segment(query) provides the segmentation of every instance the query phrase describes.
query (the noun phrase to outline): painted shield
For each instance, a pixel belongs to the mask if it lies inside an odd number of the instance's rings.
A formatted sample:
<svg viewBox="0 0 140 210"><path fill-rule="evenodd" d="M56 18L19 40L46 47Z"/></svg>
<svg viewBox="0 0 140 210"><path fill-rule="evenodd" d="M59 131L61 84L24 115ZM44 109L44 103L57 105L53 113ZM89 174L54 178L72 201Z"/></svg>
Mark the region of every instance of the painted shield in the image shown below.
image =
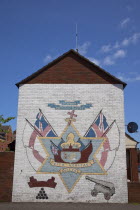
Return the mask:
<svg viewBox="0 0 140 210"><path fill-rule="evenodd" d="M63 160L64 161L70 163L79 161L79 160L81 157L81 152L75 151L77 152L72 152L62 151L61 153L61 157Z"/></svg>

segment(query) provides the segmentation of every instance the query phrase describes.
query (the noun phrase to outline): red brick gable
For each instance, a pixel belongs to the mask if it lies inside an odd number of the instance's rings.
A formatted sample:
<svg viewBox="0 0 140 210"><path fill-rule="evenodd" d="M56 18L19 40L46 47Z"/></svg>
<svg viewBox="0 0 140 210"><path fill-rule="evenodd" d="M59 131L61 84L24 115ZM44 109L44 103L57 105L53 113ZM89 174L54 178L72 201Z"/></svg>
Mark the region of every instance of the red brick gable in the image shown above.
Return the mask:
<svg viewBox="0 0 140 210"><path fill-rule="evenodd" d="M78 53L73 50L71 50L66 53L44 67L30 76L15 85L19 86L21 84L123 84L124 88L126 84L120 80L116 78L87 59L82 56Z"/></svg>

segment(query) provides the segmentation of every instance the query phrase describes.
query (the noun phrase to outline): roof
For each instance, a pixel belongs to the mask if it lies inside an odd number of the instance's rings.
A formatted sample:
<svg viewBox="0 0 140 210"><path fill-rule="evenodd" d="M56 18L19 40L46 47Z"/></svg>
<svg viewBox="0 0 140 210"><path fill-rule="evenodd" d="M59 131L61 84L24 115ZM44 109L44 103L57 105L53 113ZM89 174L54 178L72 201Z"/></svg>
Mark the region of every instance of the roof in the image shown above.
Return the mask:
<svg viewBox="0 0 140 210"><path fill-rule="evenodd" d="M51 62L49 63L45 66L37 71L16 84L17 88L18 87L22 84L25 84L45 71L46 71L51 67L56 64L63 59L71 54L72 54L76 57L81 59L82 60L86 63L90 64L92 67L96 67L100 73L103 73L107 75L105 76L107 76L114 81L114 84L122 84L124 89L127 84L114 76L109 73L100 67L96 65L96 64L92 62L88 59L83 56L74 50L72 49L62 55Z"/></svg>
<svg viewBox="0 0 140 210"><path fill-rule="evenodd" d="M1 135L0 136L0 140L5 140L5 137Z"/></svg>
<svg viewBox="0 0 140 210"><path fill-rule="evenodd" d="M125 135L133 141L137 143L140 143L137 141L128 134L126 132Z"/></svg>
<svg viewBox="0 0 140 210"><path fill-rule="evenodd" d="M13 133L14 134L16 135L16 130L14 130Z"/></svg>
<svg viewBox="0 0 140 210"><path fill-rule="evenodd" d="M11 126L7 125L5 126L1 126L0 128L2 131L0 133L7 131L10 129L11 131Z"/></svg>

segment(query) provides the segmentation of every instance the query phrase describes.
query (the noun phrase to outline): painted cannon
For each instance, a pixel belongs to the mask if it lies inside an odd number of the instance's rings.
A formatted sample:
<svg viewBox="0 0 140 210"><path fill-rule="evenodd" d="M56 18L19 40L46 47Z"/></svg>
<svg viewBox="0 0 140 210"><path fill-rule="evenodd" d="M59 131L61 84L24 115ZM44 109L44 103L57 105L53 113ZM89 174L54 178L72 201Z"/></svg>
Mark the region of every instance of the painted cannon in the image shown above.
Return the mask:
<svg viewBox="0 0 140 210"><path fill-rule="evenodd" d="M94 178L92 178L88 176L85 177L85 178L90 181L95 183L94 189L91 191L91 195L95 197L96 197L98 193L102 193L104 194L104 198L107 200L109 200L111 197L112 196L115 194L115 188L113 183L104 181L103 180L99 180Z"/></svg>

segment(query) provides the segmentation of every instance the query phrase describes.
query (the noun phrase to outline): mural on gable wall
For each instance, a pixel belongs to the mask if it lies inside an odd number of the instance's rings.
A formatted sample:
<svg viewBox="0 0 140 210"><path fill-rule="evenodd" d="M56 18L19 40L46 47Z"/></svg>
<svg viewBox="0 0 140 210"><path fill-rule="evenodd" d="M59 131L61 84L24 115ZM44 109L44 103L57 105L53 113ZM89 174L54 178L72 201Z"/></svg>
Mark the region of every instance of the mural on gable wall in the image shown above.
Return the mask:
<svg viewBox="0 0 140 210"><path fill-rule="evenodd" d="M53 127L40 109L36 117L36 120L33 126L27 119L27 121L33 129L33 131L30 137L28 146L26 149L31 148L32 152L35 159L40 162L40 166L36 173L41 174L58 174L67 190L69 193L73 190L77 183L80 179L82 175L105 175L110 168L113 164L115 159L116 153L119 147L119 140L117 146L113 150L110 145L112 140L109 139L108 134L115 124L117 124L115 120L109 126L105 117L102 110L98 113L92 124L89 127L84 136L83 137L76 128L75 124L77 116L76 114L76 110L83 110L91 108L92 104L81 105L79 101L70 102L62 101L58 101L61 103L59 105L55 104L48 104L49 107L58 110L69 110L68 114L69 116L68 118L64 119L66 123L66 126L62 131L61 135L57 135ZM45 152L46 156L44 156L35 149L35 142L38 138ZM114 156L113 157L111 153L111 159L108 153L113 152ZM117 125L118 135L119 137L119 130ZM106 196L105 199L111 199ZM98 182L96 186L99 186ZM111 196L116 192L112 191L114 192Z"/></svg>
<svg viewBox="0 0 140 210"><path fill-rule="evenodd" d="M36 197L36 199L48 199L48 197L44 189L45 188L41 188L39 192Z"/></svg>

